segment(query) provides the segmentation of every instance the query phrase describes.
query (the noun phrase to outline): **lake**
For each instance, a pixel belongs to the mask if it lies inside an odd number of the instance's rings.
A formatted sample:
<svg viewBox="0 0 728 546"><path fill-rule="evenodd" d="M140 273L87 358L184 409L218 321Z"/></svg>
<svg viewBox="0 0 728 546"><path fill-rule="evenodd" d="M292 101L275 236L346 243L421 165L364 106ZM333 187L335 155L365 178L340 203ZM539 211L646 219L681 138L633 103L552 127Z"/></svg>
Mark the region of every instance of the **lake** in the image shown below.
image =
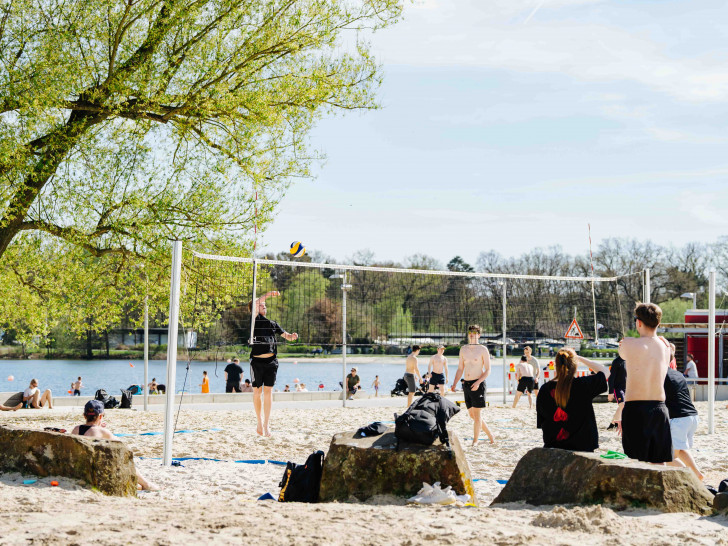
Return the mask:
<svg viewBox="0 0 728 546"><path fill-rule="evenodd" d="M0 360L0 391L8 392L25 390L32 378L38 379L41 390L51 388L55 396L68 396L71 382L79 376L83 378L82 396L92 396L96 390L102 388L112 395L118 396L119 389L143 383L144 363L138 360L131 361L123 360ZM342 379L342 360L300 361L286 358L280 361L276 389L282 391L286 383L295 389L295 378L305 384L308 390L318 390L318 385L323 384L325 390L340 390L339 383ZM375 375L379 375L381 383L380 393L389 393L404 372L404 362L400 359L389 363L356 363L363 388L370 392ZM207 371L210 378L210 392L225 392L224 370L226 362L218 362L216 371L215 362L192 361L184 392L199 393L203 369ZM158 383L166 383L166 360L149 360L149 379L156 378ZM492 370L487 382L489 388L502 388L502 364L498 362L492 366ZM183 390L187 363L179 361L177 365L176 392ZM451 381L456 371L456 358L448 358ZM420 371L426 373L428 356L420 359ZM244 378L250 378L248 361L241 363L244 370ZM14 381L7 381L12 374Z"/></svg>

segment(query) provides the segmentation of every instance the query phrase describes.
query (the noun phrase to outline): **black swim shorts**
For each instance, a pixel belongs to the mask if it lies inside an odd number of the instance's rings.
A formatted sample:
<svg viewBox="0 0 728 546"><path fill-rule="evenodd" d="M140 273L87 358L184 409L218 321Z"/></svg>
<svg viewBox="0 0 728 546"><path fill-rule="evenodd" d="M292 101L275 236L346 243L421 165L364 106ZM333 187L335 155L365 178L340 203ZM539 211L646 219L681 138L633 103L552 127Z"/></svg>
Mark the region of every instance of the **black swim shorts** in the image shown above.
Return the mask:
<svg viewBox="0 0 728 546"><path fill-rule="evenodd" d="M483 381L479 386L477 390L473 391L471 386L476 382L463 380L462 383L465 404L468 409L472 407L477 408L485 408L485 393L486 385Z"/></svg>
<svg viewBox="0 0 728 546"><path fill-rule="evenodd" d="M276 380L278 368L278 363L276 355L269 357L261 358L255 357L251 358L250 365L251 383L254 388L259 388L263 386L269 387L273 387Z"/></svg>
<svg viewBox="0 0 728 546"><path fill-rule="evenodd" d="M622 441L625 454L630 458L652 463L661 463L673 461L672 439L668 411L663 401L629 401L625 403L622 415Z"/></svg>
<svg viewBox="0 0 728 546"><path fill-rule="evenodd" d="M517 388L517 392L525 393L526 389L530 393L532 393L534 389L534 377L529 377L523 376L519 381Z"/></svg>
<svg viewBox="0 0 728 546"><path fill-rule="evenodd" d="M445 385L445 377L443 373L440 373L432 372L431 377L429 384L434 387L441 385Z"/></svg>
<svg viewBox="0 0 728 546"><path fill-rule="evenodd" d="M408 389L408 393L415 393L417 389L414 374L410 373L405 373L403 377L407 385Z"/></svg>

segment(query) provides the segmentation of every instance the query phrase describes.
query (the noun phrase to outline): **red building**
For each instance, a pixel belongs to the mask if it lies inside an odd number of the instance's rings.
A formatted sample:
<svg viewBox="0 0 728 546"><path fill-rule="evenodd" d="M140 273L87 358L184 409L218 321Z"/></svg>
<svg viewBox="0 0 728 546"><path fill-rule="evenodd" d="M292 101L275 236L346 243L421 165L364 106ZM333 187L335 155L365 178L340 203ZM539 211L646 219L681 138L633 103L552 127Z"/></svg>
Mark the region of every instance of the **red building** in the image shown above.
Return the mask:
<svg viewBox="0 0 728 546"><path fill-rule="evenodd" d="M685 324L696 324L695 330L699 330L698 323L703 327L704 332L699 333L689 330L686 334L686 352L694 355L697 366L699 378L708 378L708 342L707 338L708 310L693 309L685 312ZM715 367L715 378L728 377L728 361L726 353L728 349L728 343L724 343L724 334L728 334L728 310L716 310L716 328L718 332L715 342L716 346L715 351L716 358Z"/></svg>

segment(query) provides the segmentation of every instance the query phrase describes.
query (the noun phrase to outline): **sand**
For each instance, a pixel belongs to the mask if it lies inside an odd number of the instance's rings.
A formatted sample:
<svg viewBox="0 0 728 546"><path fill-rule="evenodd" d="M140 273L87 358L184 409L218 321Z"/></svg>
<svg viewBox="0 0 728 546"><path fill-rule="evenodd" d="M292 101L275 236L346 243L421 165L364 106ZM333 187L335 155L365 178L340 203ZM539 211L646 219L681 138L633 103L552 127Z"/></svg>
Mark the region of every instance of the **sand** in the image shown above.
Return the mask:
<svg viewBox="0 0 728 546"><path fill-rule="evenodd" d="M132 436L121 439L135 452L138 471L163 489L158 492L141 492L137 498L112 498L95 493L68 478L44 477L32 485L23 485L20 474L0 475L0 500L4 515L0 523L0 544L86 544L177 544L200 543L237 544L253 537L262 544L391 544L410 545L432 542L451 544L583 544L588 540L590 544L728 544L728 516L702 517L692 514L664 514L642 511L616 511L600 506L576 507L532 507L520 504L490 509L489 504L503 486L495 480L508 479L519 458L530 448L542 445L539 431L535 430L535 413L524 399L516 410L493 404L484 413L498 440L494 447L485 441L466 451L475 484L481 508L432 507L404 505L402 500L382 498L365 503L339 503L308 505L256 501L266 491L276 495L284 467L273 464L247 464L231 462L242 458L302 462L315 449L327 450L333 433L356 428L376 420L392 420L395 407L318 408L313 402L296 409L274 409L272 419L273 437L265 439L255 435L255 419L251 410L181 410L177 429L197 430L219 428L224 430L175 434L174 457L209 457L223 461L184 461L181 467L164 468L154 457L162 457L163 436ZM706 475L706 483L717 484L728 476L728 411L720 405L716 415L716 435L707 436L706 403L697 403L702 419L693 454ZM47 425L69 429L79 422L77 409L0 412L0 423L39 429ZM163 413L115 410L107 412L108 427L116 433L135 433L163 430ZM471 420L463 410L449 425L463 440L472 436ZM615 434L602 430L600 451L621 449L621 441ZM615 407L612 403L595 405L600 428L605 428ZM60 481L60 487L50 487L51 478ZM403 397L390 402L404 406Z"/></svg>

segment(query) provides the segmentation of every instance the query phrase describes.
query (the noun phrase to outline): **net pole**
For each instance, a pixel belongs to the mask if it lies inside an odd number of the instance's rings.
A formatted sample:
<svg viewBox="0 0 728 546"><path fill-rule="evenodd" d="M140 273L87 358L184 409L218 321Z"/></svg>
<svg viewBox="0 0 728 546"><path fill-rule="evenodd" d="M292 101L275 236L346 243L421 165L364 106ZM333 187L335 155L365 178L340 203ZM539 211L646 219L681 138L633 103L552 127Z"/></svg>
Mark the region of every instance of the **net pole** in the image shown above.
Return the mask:
<svg viewBox="0 0 728 546"><path fill-rule="evenodd" d="M715 303L716 295L716 274L713 269L709 274L709 313L708 336L708 404L709 408L708 424L709 434L714 434L714 417L715 395L715 364L716 360L715 347L715 323L716 307Z"/></svg>
<svg viewBox="0 0 728 546"><path fill-rule="evenodd" d="M167 367L164 433L163 466L171 466L172 460L172 452L174 417L174 404L176 375L178 330L180 293L182 241L175 241L173 246L170 297L168 332Z"/></svg>
<svg viewBox="0 0 728 546"><path fill-rule="evenodd" d="M502 282L502 349L503 361L502 365L503 369L502 376L503 374L503 404L506 404L506 396L507 374L506 368L507 354L507 325L506 308L507 304L506 283L504 279Z"/></svg>
<svg viewBox="0 0 728 546"><path fill-rule="evenodd" d="M348 394L348 390L346 381L347 359L347 274L344 270L341 276L342 280L341 290L342 288L342 374L343 378L342 387L342 406L346 408L346 402Z"/></svg>
<svg viewBox="0 0 728 546"><path fill-rule="evenodd" d="M249 343L252 351L252 347L254 339L254 333L255 319L257 315L256 293L257 287L257 260L253 259L253 273L252 294L251 317L251 322Z"/></svg>
<svg viewBox="0 0 728 546"><path fill-rule="evenodd" d="M148 376L149 358L149 332L148 309L148 294L145 294L144 305L144 372L143 395L143 407L145 412L148 411L148 387L149 380Z"/></svg>
<svg viewBox="0 0 728 546"><path fill-rule="evenodd" d="M650 269L646 267L644 278L645 285L644 286L644 303L651 303L651 292L650 273Z"/></svg>

